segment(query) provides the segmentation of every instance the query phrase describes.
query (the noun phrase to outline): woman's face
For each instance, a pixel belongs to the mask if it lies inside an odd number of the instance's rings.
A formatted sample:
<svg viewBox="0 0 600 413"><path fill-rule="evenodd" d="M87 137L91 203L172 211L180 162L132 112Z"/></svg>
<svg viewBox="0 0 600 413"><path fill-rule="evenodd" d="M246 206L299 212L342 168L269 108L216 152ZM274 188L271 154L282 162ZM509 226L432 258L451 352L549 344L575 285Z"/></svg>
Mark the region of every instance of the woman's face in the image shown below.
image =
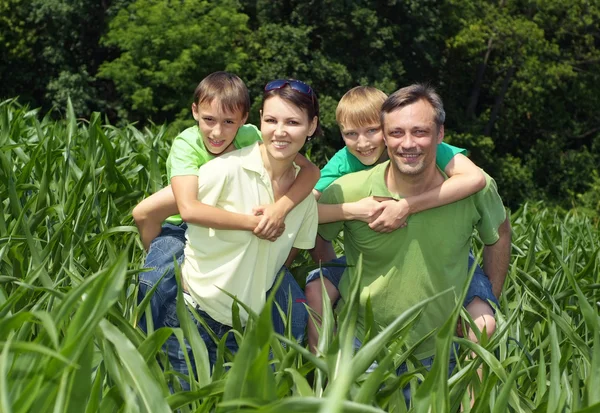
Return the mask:
<svg viewBox="0 0 600 413"><path fill-rule="evenodd" d="M313 134L317 125L317 116L309 121L306 111L300 108L276 95L270 97L264 102L261 114L261 130L263 141L268 152L271 157L277 160L285 160L289 159L293 160L306 141L307 137Z"/></svg>

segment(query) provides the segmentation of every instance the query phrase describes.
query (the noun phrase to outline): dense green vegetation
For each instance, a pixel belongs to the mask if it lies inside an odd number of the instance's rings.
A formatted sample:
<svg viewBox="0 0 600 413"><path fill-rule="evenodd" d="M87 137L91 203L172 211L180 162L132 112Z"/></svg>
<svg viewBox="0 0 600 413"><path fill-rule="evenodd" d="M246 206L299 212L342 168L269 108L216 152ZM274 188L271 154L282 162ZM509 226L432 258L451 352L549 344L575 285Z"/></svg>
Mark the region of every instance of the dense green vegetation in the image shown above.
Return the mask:
<svg viewBox="0 0 600 413"><path fill-rule="evenodd" d="M93 110L103 112L113 124L137 121L139 126L169 122L168 138L190 121L189 109L192 92L199 80L212 71L227 69L240 75L247 83L256 102L250 120L257 121L257 104L263 84L276 77L295 77L311 83L320 94L326 135L310 144L311 157L320 165L342 145L333 117L336 102L346 90L358 84L374 85L389 93L413 81L428 81L438 86L448 108L447 141L471 149L473 159L496 178L507 205L516 208L525 200L538 199L568 208L577 204L597 211L600 207L600 110L600 3L596 0L415 0L361 1L239 0L201 1L179 0L1 0L0 5L0 98L16 97L31 107L64 108L70 95L76 115L89 119Z"/></svg>
<svg viewBox="0 0 600 413"><path fill-rule="evenodd" d="M97 113L87 121L77 119L72 105L67 107L65 119L57 121L7 100L0 107L0 412L163 412L180 407L183 412L233 411L292 412L401 412L405 410L400 390L407 381L416 386L418 377L425 376L415 395L413 411L449 412L467 400L466 389L473 385L478 396L473 412L596 412L600 407L600 257L600 231L598 219L576 210L564 214L537 204L527 204L512 213L513 237L512 262L502 298L496 335L480 346L453 336L459 309L455 309L438 333L438 360L430 373L417 370L396 378L393 367L406 359L411 360L411 350L402 347L405 331L418 320L419 306L401 316L393 326L375 335L356 355L351 354L355 315L351 301L338 318L338 334L334 336L332 311L326 311L320 357L313 356L305 349L273 334L268 306L244 332L238 331L241 348L230 370L217 369L210 376L203 346L187 317L180 330L160 329L146 336L134 327L140 310L136 307L136 279L144 255L129 213L138 199L160 183L167 147L164 128L138 129L132 126L117 128L105 124ZM191 378L192 392L182 392L160 346L172 332L191 341L198 365L199 378ZM460 343L462 350L458 370L448 382L443 367L451 340ZM370 376L363 373L374 358L381 364ZM480 384L475 369L482 364L484 379ZM473 361L464 357L471 350L480 356ZM231 356L222 350L219 355L227 361ZM181 299L179 313L185 311Z"/></svg>

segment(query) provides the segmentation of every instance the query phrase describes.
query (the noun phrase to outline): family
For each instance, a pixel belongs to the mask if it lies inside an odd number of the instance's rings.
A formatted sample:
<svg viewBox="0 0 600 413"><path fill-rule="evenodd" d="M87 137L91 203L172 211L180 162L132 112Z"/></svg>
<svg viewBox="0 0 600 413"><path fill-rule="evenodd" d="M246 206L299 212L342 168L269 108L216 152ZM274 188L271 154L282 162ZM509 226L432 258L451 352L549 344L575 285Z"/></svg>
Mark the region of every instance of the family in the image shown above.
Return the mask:
<svg viewBox="0 0 600 413"><path fill-rule="evenodd" d="M232 296L255 312L260 312L277 278L282 277L274 301L292 318L290 327L275 306L272 314L274 330L283 335L287 328L298 342L304 343L306 331L309 349L316 351L318 328L312 321L306 307L321 315L323 286L332 303L341 306L347 299L351 282L359 277L360 303L356 346L363 340L365 308L368 299L377 325L384 328L412 305L454 286L456 294L445 294L428 305L407 338L410 345L444 324L471 271L475 271L463 304L479 330L493 335L496 326L494 314L510 261L510 225L493 179L464 156L465 150L443 143L445 111L440 96L429 85L413 84L387 96L377 88L358 86L345 93L337 107L336 118L345 147L336 153L321 171L299 153L305 142L320 134L318 97L309 85L296 79L278 79L265 84L260 115L260 130L246 122L250 108L249 92L240 78L228 72L215 72L201 81L195 92L191 111L197 124L175 137L167 162L168 186L138 204L132 213L148 256L139 279L139 302L151 292L148 315L140 319L140 328L177 327L175 261L180 264L185 303L203 317L203 324L189 313L206 345L211 365L217 363L215 338L225 337L226 346L234 353L238 347L232 331ZM298 249L306 249L322 267L309 274L304 292L288 270ZM186 353L194 355L173 336L165 343L173 369L187 376ZM432 337L420 343L414 355L429 367L435 350ZM474 227L483 242L483 269L476 264L470 251ZM330 242L343 231L345 256L337 257ZM241 306L239 318L244 326L249 316ZM477 340L476 333L469 331L469 339Z"/></svg>

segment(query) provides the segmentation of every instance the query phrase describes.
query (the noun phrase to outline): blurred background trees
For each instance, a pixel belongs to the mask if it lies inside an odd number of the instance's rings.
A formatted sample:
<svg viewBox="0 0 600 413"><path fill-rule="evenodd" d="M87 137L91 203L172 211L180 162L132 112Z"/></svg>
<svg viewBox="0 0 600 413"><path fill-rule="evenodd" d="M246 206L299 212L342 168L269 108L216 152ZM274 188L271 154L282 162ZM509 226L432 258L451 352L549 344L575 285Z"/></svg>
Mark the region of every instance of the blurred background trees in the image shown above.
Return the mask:
<svg viewBox="0 0 600 413"><path fill-rule="evenodd" d="M92 111L101 111L112 123L169 123L171 135L192 122L189 108L194 87L206 75L216 70L228 70L238 74L248 83L254 102L250 120L257 123L261 89L269 79L294 76L313 85L320 95L325 136L310 143L306 151L321 166L342 144L334 118L334 109L343 92L359 84L376 86L389 93L411 82L429 82L438 87L447 108L447 142L469 148L472 159L496 178L506 203L513 207L533 198L568 207L576 205L597 209L600 190L600 2L596 0L311 0L230 0L210 1L168 0L0 0L0 98L18 97L21 102L47 110L53 107L64 108L69 97L78 116L89 118Z"/></svg>

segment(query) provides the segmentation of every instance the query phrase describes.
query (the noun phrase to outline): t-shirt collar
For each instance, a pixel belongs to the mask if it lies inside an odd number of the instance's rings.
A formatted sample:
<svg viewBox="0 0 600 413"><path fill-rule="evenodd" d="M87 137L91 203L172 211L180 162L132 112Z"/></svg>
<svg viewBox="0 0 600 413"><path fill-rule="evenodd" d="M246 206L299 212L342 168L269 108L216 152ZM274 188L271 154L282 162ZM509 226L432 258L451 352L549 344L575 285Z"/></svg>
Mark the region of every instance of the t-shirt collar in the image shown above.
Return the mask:
<svg viewBox="0 0 600 413"><path fill-rule="evenodd" d="M380 197L389 197L397 200L404 198L396 194L390 192L386 184L386 175L388 168L390 164L390 160L376 166L373 172L371 183L371 196ZM436 167L445 179L449 179L448 178L444 171L437 167Z"/></svg>
<svg viewBox="0 0 600 413"><path fill-rule="evenodd" d="M374 167L373 175L371 181L371 196L380 197L392 198L397 200L403 198L398 195L390 192L386 184L386 176L387 170L390 162L389 160Z"/></svg>
<svg viewBox="0 0 600 413"><path fill-rule="evenodd" d="M260 151L260 142L256 142L248 147L242 149L243 153L241 163L242 168L260 174L264 171L264 167Z"/></svg>

